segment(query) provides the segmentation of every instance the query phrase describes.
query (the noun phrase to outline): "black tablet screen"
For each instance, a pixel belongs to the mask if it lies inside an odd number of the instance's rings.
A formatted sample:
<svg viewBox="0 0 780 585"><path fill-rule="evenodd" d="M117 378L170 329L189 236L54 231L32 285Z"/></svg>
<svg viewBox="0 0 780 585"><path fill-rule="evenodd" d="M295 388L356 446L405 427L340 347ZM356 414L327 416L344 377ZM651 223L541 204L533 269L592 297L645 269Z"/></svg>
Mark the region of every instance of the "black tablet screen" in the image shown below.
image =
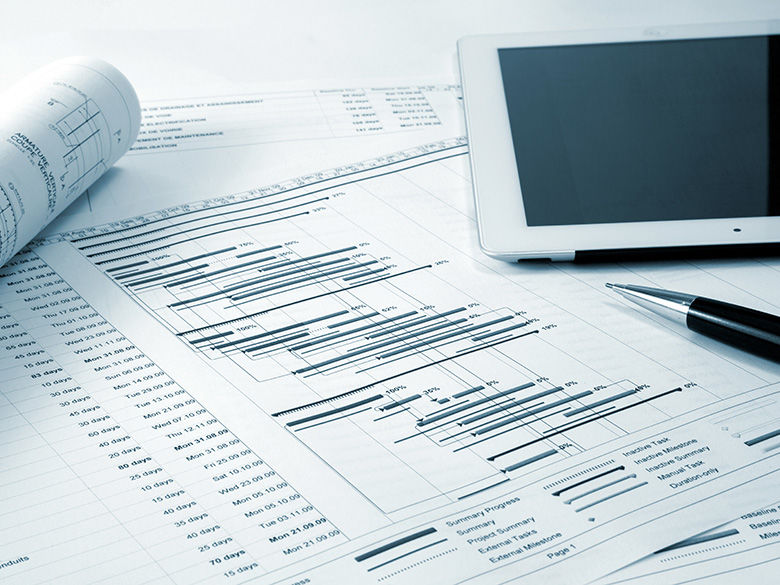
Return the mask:
<svg viewBox="0 0 780 585"><path fill-rule="evenodd" d="M531 226L780 215L780 35L770 36L499 49L499 59L527 222Z"/></svg>

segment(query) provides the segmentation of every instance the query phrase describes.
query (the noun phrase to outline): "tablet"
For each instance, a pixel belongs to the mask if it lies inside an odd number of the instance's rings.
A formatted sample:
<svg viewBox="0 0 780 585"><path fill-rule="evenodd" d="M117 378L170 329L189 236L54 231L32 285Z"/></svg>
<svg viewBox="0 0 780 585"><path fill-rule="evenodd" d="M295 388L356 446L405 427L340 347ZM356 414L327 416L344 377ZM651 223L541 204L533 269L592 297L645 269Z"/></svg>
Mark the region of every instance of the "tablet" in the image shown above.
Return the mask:
<svg viewBox="0 0 780 585"><path fill-rule="evenodd" d="M461 39L458 45L480 244L486 254L507 260L538 258L565 260L653 251L663 253L742 248L750 251L762 246L780 250L780 21L580 32L475 36Z"/></svg>

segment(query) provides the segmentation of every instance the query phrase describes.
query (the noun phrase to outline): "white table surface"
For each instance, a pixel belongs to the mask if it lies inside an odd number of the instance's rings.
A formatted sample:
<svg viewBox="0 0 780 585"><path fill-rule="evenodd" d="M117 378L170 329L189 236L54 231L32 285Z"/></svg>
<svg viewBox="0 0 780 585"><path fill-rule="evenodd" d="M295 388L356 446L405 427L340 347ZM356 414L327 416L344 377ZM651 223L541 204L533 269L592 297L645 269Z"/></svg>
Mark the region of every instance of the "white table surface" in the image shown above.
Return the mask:
<svg viewBox="0 0 780 585"><path fill-rule="evenodd" d="M780 18L780 0L396 0L389 2L366 0L257 1L245 0L79 0L57 1L3 0L0 4L0 90L33 69L59 57L82 53L111 61L132 80L142 100L216 93L213 88L231 88L236 93L269 84L294 83L300 80L353 79L389 76L457 80L455 40L466 34L600 28Z"/></svg>

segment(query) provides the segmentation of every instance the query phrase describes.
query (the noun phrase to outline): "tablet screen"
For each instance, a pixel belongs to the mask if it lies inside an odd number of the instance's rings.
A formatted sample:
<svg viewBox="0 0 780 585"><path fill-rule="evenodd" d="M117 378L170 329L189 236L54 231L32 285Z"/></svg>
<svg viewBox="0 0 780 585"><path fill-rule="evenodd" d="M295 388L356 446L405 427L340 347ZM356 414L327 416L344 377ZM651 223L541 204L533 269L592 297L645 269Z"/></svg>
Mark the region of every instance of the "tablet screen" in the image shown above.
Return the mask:
<svg viewBox="0 0 780 585"><path fill-rule="evenodd" d="M526 218L529 226L768 216L780 214L780 35L770 36L499 49L499 58Z"/></svg>

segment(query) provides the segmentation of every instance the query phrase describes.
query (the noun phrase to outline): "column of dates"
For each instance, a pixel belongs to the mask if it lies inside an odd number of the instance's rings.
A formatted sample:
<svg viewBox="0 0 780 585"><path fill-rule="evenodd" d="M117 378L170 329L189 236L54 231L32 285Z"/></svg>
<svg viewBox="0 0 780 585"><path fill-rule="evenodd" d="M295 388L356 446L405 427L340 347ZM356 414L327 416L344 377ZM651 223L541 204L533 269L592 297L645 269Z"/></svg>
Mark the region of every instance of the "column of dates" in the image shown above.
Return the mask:
<svg viewBox="0 0 780 585"><path fill-rule="evenodd" d="M154 572L167 581L228 580L260 574L270 565L289 562L323 539L340 540L338 531L251 450L99 314L39 258L31 253L18 256L2 277L0 300L18 327L20 336L9 340L16 355L25 356L12 364L14 372L33 372L3 393L9 404L22 410L39 438L41 456L53 457L93 508L81 520L91 524L83 545L85 551L95 530L102 527L89 519L104 522L113 539L125 538L118 551L135 550L135 561L122 554L125 571Z"/></svg>

